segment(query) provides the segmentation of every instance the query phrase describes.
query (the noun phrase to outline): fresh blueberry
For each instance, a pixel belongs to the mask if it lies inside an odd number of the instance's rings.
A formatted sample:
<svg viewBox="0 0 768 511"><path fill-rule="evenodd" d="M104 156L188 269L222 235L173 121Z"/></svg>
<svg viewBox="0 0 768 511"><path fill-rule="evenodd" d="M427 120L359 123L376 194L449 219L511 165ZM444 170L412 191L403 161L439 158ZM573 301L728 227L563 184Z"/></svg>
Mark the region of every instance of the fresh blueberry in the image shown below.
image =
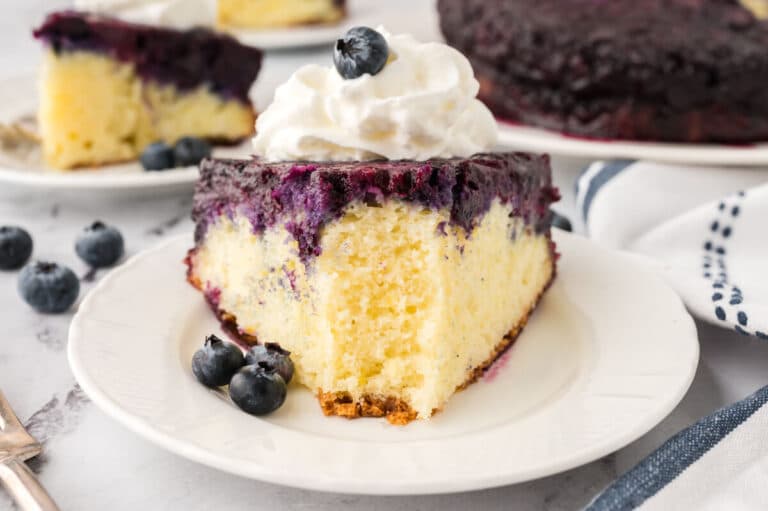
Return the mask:
<svg viewBox="0 0 768 511"><path fill-rule="evenodd" d="M69 268L48 262L33 262L22 269L19 275L18 290L24 300L38 312L47 313L60 313L69 309L76 300L79 294L80 285L77 277Z"/></svg>
<svg viewBox="0 0 768 511"><path fill-rule="evenodd" d="M32 253L33 243L31 236L23 228L12 226L2 226L0 229L0 269L5 270L9 270L18 269L26 263Z"/></svg>
<svg viewBox="0 0 768 511"><path fill-rule="evenodd" d="M163 142L155 142L145 147L140 156L140 162L145 170L150 171L166 170L174 167L174 150L170 146Z"/></svg>
<svg viewBox="0 0 768 511"><path fill-rule="evenodd" d="M334 49L334 63L337 70L344 79L354 79L367 73L374 75L382 70L388 59L388 45L382 34L368 27L356 27L349 30L342 38L337 40Z"/></svg>
<svg viewBox="0 0 768 511"><path fill-rule="evenodd" d="M568 232L572 232L572 225L568 218L557 213L551 210L552 217L551 222L552 227L558 228Z"/></svg>
<svg viewBox="0 0 768 511"><path fill-rule="evenodd" d="M263 345L257 345L250 348L245 357L246 364L251 365L263 362L276 369L286 383L290 383L294 373L294 365L290 357L290 352L281 348L279 344L275 343L267 343Z"/></svg>
<svg viewBox="0 0 768 511"><path fill-rule="evenodd" d="M287 392L287 385L275 368L264 362L254 365L246 365L232 377L229 387L229 393L232 400L237 406L247 413L254 415L264 415L272 412L279 408L284 403Z"/></svg>
<svg viewBox="0 0 768 511"><path fill-rule="evenodd" d="M183 137L177 141L173 149L174 159L176 166L195 166L199 164L202 159L211 155L211 147L209 143L199 138L193 137Z"/></svg>
<svg viewBox="0 0 768 511"><path fill-rule="evenodd" d="M78 236L75 246L76 252L81 259L94 268L108 267L117 262L122 256L124 252L124 242L121 234L116 228L107 225L100 221L95 221L89 226Z"/></svg>
<svg viewBox="0 0 768 511"><path fill-rule="evenodd" d="M242 352L236 345L223 341L215 335L210 335L206 339L203 347L194 353L192 360L192 370L199 382L208 387L213 388L229 384L234 374L243 367L244 359Z"/></svg>

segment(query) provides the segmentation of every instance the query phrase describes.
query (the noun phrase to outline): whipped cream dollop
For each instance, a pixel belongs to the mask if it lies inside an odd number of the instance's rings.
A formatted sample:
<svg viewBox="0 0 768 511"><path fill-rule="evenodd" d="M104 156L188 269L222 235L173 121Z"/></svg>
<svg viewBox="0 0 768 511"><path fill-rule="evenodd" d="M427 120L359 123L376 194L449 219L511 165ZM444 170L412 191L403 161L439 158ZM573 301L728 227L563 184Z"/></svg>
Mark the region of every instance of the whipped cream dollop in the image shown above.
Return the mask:
<svg viewBox="0 0 768 511"><path fill-rule="evenodd" d="M267 161L303 160L314 161L338 161L388 159L426 160L431 158L465 157L491 148L497 141L497 125L490 111L476 98L479 88L469 61L458 51L442 43L422 43L409 35L392 35L379 27L389 46L389 60L382 70L374 76L367 74L354 79L343 79L333 66L307 65L296 71L287 82L277 88L272 104L258 116L253 144L256 154Z"/></svg>
<svg viewBox="0 0 768 511"><path fill-rule="evenodd" d="M215 0L75 0L75 8L79 10L108 15L130 22L165 26L182 29L198 26L208 26L213 24L215 16Z"/></svg>

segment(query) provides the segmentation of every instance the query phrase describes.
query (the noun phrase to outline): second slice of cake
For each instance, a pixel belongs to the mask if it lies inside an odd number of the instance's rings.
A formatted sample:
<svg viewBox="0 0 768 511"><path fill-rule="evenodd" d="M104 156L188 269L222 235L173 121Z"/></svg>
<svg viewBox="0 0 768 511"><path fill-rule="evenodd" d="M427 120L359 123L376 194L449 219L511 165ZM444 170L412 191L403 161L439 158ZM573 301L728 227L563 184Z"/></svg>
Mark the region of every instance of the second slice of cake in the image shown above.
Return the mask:
<svg viewBox="0 0 768 511"><path fill-rule="evenodd" d="M51 14L34 35L45 43L40 97L39 120L45 160L52 167L66 169L135 159L147 144L160 140L171 143L184 136L195 136L217 142L237 142L252 133L255 116L248 94L260 68L261 51L241 45L230 37L202 29L180 31L127 23L104 17L74 12Z"/></svg>
<svg viewBox="0 0 768 511"><path fill-rule="evenodd" d="M295 26L308 24L329 23L339 21L345 15L346 7L346 0L217 0L217 20L220 26L225 27L252 28L258 29Z"/></svg>

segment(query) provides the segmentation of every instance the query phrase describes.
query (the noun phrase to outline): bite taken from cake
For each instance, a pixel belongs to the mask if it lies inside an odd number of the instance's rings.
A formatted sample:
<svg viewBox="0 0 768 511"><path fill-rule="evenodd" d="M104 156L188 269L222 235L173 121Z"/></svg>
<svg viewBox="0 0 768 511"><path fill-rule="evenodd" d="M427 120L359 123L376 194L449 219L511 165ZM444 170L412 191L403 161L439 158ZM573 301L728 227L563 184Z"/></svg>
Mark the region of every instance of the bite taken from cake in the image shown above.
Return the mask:
<svg viewBox="0 0 768 511"><path fill-rule="evenodd" d="M194 199L195 245L187 259L189 281L202 292L219 318L246 343L277 343L292 354L296 380L316 394L325 415L386 417L394 425L428 418L445 406L452 394L480 376L513 342L554 277L556 256L550 235L550 204L559 197L552 183L548 156L493 152L497 127L489 111L476 98L478 86L468 61L457 51L439 43L419 43L414 37L360 27L336 42L335 65L301 67L276 93L272 105L258 118L254 160L204 160Z"/></svg>
<svg viewBox="0 0 768 511"><path fill-rule="evenodd" d="M255 112L248 93L261 67L261 51L242 45L231 37L204 29L178 30L135 24L97 15L67 11L51 14L34 33L44 46L38 118L44 158L49 166L61 170L133 160L151 143L162 142L171 145L184 137L198 137L212 142L233 144L253 134Z"/></svg>

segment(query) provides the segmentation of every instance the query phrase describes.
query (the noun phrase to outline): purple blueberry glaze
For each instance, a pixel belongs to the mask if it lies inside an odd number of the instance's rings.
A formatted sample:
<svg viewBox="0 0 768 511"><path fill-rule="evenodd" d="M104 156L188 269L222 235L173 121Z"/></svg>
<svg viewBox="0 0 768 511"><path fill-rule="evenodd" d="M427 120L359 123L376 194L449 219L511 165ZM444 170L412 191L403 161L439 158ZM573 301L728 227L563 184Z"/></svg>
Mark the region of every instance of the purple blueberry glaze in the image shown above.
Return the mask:
<svg viewBox="0 0 768 511"><path fill-rule="evenodd" d="M698 142L743 143L768 139L768 22L758 19L737 0L439 0L437 4L443 33L449 43L468 57L481 85L479 96L499 118L587 137Z"/></svg>
<svg viewBox="0 0 768 511"><path fill-rule="evenodd" d="M350 203L362 202L374 207L394 198L431 209L449 209L451 224L462 227L469 235L497 197L506 204L512 204L512 214L521 217L538 232L547 232L549 228L549 205L559 198L558 190L552 186L548 156L519 153L476 154L468 159L436 159L424 162L400 161L306 163L302 162L263 163L258 160L207 159L203 161L194 199L193 218L196 224L195 241L199 244L203 241L209 225L225 213L231 218L240 213L250 220L255 233L261 233L267 228L282 223L297 241L301 258L306 264L310 258L320 254L320 231L327 223L339 218Z"/></svg>
<svg viewBox="0 0 768 511"><path fill-rule="evenodd" d="M34 31L34 36L41 40L57 54L73 51L90 51L106 54L121 61L134 64L139 75L143 78L165 84L171 84L182 90L193 89L205 83L217 94L249 104L248 92L260 69L262 54L260 50L240 44L232 37L201 28L184 31L129 23L106 17L71 11L51 13L39 28Z"/></svg>

